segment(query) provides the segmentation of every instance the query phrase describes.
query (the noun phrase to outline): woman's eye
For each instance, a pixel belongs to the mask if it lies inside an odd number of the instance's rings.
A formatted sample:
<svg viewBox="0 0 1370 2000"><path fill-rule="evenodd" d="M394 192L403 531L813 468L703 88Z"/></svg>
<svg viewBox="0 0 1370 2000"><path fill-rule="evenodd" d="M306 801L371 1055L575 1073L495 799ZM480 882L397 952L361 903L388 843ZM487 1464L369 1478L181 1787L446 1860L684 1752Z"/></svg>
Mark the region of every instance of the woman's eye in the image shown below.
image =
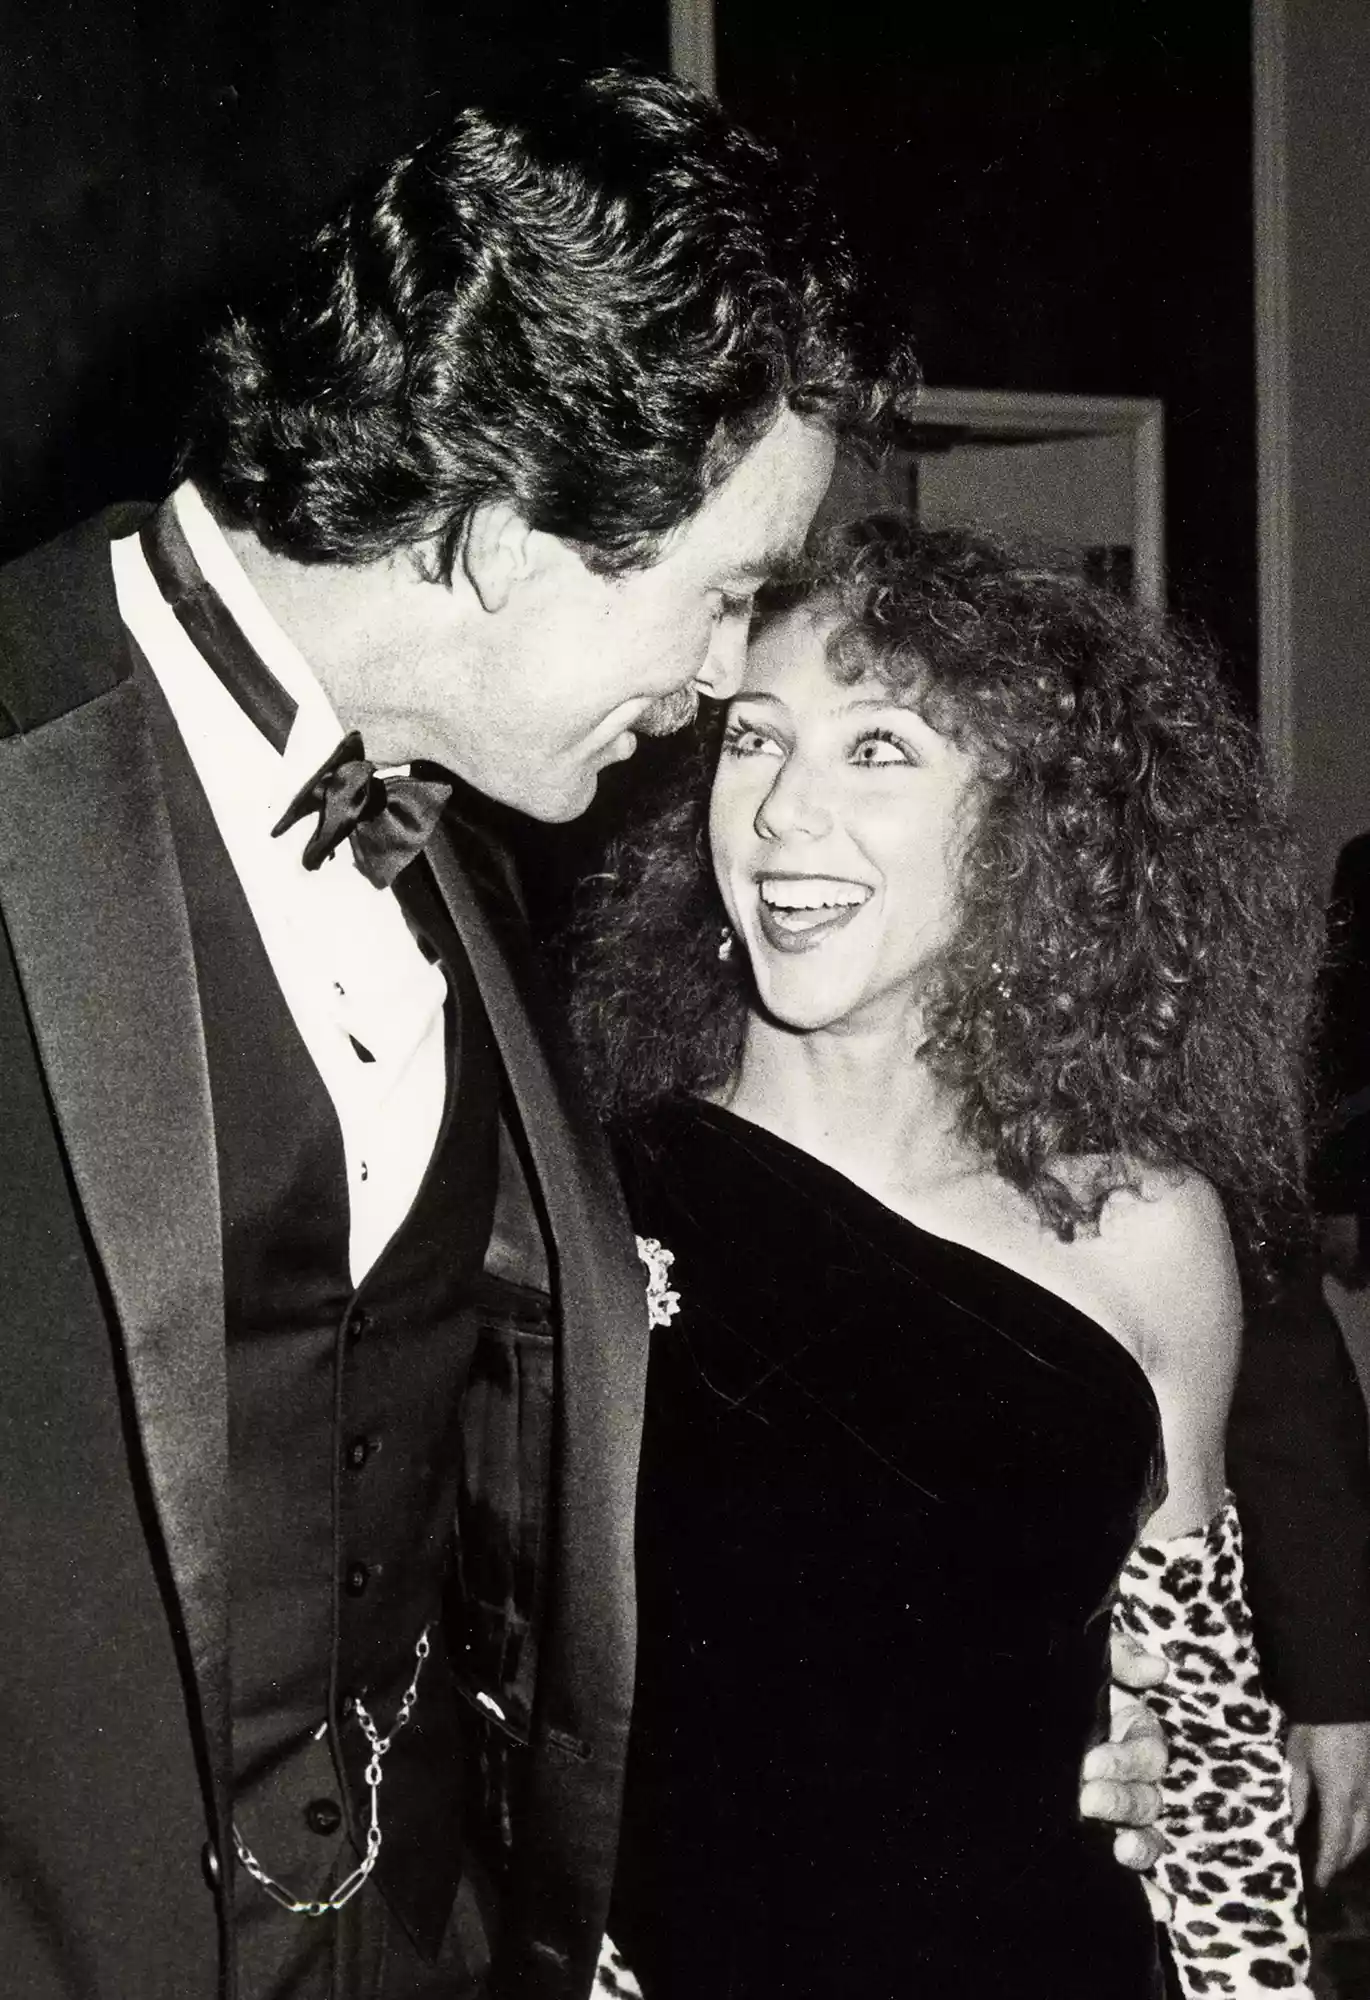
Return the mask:
<svg viewBox="0 0 1370 2000"><path fill-rule="evenodd" d="M725 754L740 757L767 756L779 757L783 754L779 745L774 738L757 729L740 724L733 724L724 732L723 749Z"/></svg>
<svg viewBox="0 0 1370 2000"><path fill-rule="evenodd" d="M754 599L752 594L736 594L722 591L719 595L717 615L720 619L742 620L750 624L754 607Z"/></svg>
<svg viewBox="0 0 1370 2000"><path fill-rule="evenodd" d="M891 732L873 731L861 737L852 750L851 761L858 765L877 766L900 764L914 764L919 761L911 747Z"/></svg>

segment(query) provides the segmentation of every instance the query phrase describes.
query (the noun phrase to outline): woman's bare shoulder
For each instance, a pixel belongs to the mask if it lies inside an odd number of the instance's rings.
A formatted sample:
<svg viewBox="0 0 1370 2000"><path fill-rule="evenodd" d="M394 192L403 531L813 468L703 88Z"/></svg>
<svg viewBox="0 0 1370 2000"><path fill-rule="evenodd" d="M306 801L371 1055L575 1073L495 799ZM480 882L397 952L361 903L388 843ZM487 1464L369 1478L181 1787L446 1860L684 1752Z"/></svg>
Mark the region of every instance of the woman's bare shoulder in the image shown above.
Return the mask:
<svg viewBox="0 0 1370 2000"><path fill-rule="evenodd" d="M1211 1181L1189 1169L1124 1162L1127 1182L1108 1197L1100 1231L1119 1243L1151 1246L1167 1236L1196 1248L1231 1246L1223 1200Z"/></svg>
<svg viewBox="0 0 1370 2000"><path fill-rule="evenodd" d="M1241 1292L1233 1246L1221 1195L1207 1179L1191 1171L1147 1167L1135 1169L1130 1184L1109 1196L1100 1220L1095 1253L1107 1271L1110 1289L1140 1351L1162 1368L1234 1362L1241 1321Z"/></svg>

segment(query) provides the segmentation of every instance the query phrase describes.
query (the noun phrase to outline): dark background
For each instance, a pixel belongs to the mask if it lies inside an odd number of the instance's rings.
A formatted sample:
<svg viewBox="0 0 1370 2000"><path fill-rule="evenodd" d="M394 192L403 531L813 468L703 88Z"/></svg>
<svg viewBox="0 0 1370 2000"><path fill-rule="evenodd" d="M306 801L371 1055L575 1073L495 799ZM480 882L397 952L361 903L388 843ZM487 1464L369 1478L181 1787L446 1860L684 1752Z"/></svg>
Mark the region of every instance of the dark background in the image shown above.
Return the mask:
<svg viewBox="0 0 1370 2000"><path fill-rule="evenodd" d="M1167 558L1171 602L1212 630L1253 710L1256 678L1255 442L1249 6L1242 0L1020 0L1018 4L917 5L917 0L718 0L720 94L746 123L807 153L834 189L851 233L878 260L896 308L916 334L927 380L945 386L1163 398L1166 412Z"/></svg>
<svg viewBox="0 0 1370 2000"><path fill-rule="evenodd" d="M1168 561L1172 601L1207 624L1226 650L1237 685L1255 703L1255 499L1248 8L1243 0L1020 0L1018 5L925 6L914 0L717 0L719 94L743 118L822 174L918 341L929 380L945 385L1163 397L1167 409ZM156 494L165 484L197 334L207 314L242 289L366 162L409 143L453 105L553 58L667 64L666 0L425 0L46 0L8 9L0 68L1 305L0 553L15 553L109 498Z"/></svg>
<svg viewBox="0 0 1370 2000"><path fill-rule="evenodd" d="M626 58L663 70L669 53L666 5L637 0L189 0L11 0L0 33L0 383L0 555L16 553L112 498L157 496L165 486L200 329L223 301L247 290L369 162L401 151L459 105L560 57L595 66Z"/></svg>

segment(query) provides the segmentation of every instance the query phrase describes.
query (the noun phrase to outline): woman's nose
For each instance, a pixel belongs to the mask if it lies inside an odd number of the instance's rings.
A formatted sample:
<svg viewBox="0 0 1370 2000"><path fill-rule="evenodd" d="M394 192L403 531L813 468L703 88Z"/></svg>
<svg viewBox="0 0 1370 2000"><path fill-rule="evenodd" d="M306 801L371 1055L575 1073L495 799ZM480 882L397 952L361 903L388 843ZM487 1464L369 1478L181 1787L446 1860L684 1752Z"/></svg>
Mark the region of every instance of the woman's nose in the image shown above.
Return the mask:
<svg viewBox="0 0 1370 2000"><path fill-rule="evenodd" d="M756 830L762 838L779 839L789 836L819 838L831 829L833 816L821 775L796 757L790 756L781 767L756 816Z"/></svg>

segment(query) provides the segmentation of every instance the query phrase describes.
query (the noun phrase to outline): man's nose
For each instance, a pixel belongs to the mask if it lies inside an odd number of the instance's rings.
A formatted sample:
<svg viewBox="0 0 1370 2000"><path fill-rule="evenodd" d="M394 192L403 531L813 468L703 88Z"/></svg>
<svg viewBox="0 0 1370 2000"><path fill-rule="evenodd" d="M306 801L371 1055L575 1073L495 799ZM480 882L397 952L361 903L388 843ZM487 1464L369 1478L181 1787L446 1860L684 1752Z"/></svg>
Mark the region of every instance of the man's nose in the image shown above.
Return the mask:
<svg viewBox="0 0 1370 2000"><path fill-rule="evenodd" d="M762 838L775 840L790 837L820 838L832 829L833 814L822 775L798 757L790 756L781 766L770 789L757 812L755 823L757 832Z"/></svg>
<svg viewBox="0 0 1370 2000"><path fill-rule="evenodd" d="M749 629L748 621L744 618L722 620L714 630L703 666L693 683L701 693L721 702L729 701L736 695L740 687L746 663Z"/></svg>

